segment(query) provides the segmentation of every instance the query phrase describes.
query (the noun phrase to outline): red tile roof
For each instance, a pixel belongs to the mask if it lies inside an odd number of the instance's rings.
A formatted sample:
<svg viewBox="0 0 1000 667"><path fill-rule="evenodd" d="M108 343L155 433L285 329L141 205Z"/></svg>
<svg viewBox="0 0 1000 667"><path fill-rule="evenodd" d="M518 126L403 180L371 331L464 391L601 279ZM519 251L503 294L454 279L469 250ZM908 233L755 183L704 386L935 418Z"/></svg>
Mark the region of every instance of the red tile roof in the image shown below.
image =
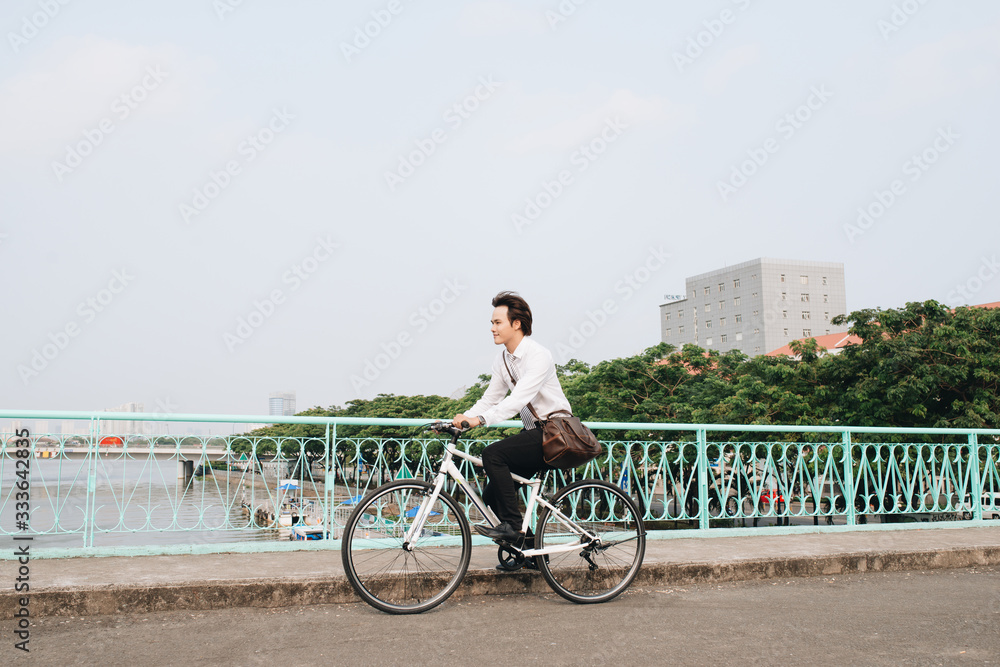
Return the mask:
<svg viewBox="0 0 1000 667"><path fill-rule="evenodd" d="M820 347L824 348L828 351L837 351L849 345L862 343L862 339L847 332L840 332L798 339L804 341L814 337ZM778 356L782 355L791 356L797 356L791 349L789 344L784 346L766 354L766 356Z"/></svg>
<svg viewBox="0 0 1000 667"><path fill-rule="evenodd" d="M830 352L835 352L849 345L855 344L859 344L863 341L858 337L845 332L841 333L833 333L814 337L820 346ZM790 345L786 345L766 354L766 356L778 356L782 355L791 356L798 356L791 350ZM991 309L1000 308L1000 301L970 306L974 308L984 308ZM803 341L807 340L811 337L797 339Z"/></svg>

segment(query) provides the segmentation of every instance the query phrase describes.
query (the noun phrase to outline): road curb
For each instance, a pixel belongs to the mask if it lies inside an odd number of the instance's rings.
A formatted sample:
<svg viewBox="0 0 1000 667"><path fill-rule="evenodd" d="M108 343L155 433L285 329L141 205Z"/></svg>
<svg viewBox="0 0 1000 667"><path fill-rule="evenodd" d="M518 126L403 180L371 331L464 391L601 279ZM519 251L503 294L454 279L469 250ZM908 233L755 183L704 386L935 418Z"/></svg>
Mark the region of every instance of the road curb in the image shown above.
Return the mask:
<svg viewBox="0 0 1000 667"><path fill-rule="evenodd" d="M235 579L188 585L165 584L139 585L110 585L53 589L33 588L29 595L32 617L136 614L178 610L206 610L237 607L281 607L301 605L351 603L359 601L344 576L264 579ZM827 576L853 573L945 569L1000 565L1000 547L961 547L950 549L875 552L871 551L831 555L767 558L748 558L723 562L653 562L644 564L635 584L652 586L763 580L777 578ZM479 569L469 571L455 598L489 595L539 594L551 591L541 574L531 571L509 573ZM0 592L0 614L9 618L23 593Z"/></svg>

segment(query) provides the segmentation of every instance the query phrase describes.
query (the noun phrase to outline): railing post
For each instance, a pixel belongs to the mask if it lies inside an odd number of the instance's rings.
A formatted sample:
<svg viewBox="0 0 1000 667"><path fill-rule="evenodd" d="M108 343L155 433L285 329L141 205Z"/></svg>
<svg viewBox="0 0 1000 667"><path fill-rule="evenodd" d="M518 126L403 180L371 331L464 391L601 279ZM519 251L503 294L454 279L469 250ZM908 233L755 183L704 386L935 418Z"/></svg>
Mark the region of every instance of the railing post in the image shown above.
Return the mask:
<svg viewBox="0 0 1000 667"><path fill-rule="evenodd" d="M91 419L91 440L88 449L87 493L85 507L84 530L84 549L93 547L94 524L96 515L96 479L97 459L99 455L100 439L100 421L96 419Z"/></svg>
<svg viewBox="0 0 1000 667"><path fill-rule="evenodd" d="M334 526L333 522L334 514L333 506L334 506L336 467L334 463L334 448L331 441L331 424L327 423L326 427L325 448L326 453L325 460L326 469L324 479L324 483L326 499L325 514L323 520L324 529L328 534L330 540L334 540ZM335 441L336 436L336 424L333 424L332 434Z"/></svg>
<svg viewBox="0 0 1000 667"><path fill-rule="evenodd" d="M979 463L979 452L978 439L976 433L970 433L968 436L968 442L970 450L971 481L970 498L972 505L972 515L974 521L982 521L982 507L983 491L981 488L981 483Z"/></svg>
<svg viewBox="0 0 1000 667"><path fill-rule="evenodd" d="M845 430L842 434L842 443L844 451L845 462L844 466L845 482L850 496L845 499L847 514L846 521L847 525L852 526L856 525L856 512L855 503L856 491L853 476L853 459L851 450L852 446L850 432Z"/></svg>
<svg viewBox="0 0 1000 667"><path fill-rule="evenodd" d="M697 476L699 487L699 528L704 529L709 529L708 490L707 434L705 429L698 429L696 433L697 443Z"/></svg>

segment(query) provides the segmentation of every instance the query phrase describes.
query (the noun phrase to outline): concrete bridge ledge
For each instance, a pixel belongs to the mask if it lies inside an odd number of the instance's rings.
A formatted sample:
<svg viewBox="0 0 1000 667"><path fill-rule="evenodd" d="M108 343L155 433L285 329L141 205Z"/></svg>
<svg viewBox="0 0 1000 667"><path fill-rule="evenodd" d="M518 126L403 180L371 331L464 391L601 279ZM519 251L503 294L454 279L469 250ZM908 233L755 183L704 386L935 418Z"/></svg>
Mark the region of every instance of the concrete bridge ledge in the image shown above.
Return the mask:
<svg viewBox="0 0 1000 667"><path fill-rule="evenodd" d="M31 561L30 609L33 617L138 614L171 610L206 610L233 607L277 607L358 602L342 571L339 551L287 552L93 558L49 559ZM942 531L896 531L884 534L870 532L648 541L646 558L635 585L664 586L899 571L911 571L1000 565L1000 526ZM474 550L472 567L454 599L482 595L538 594L551 592L542 575L533 571L506 573L494 570L496 549L481 547ZM0 594L0 614L10 617L22 595L8 588ZM13 582L17 565L10 561L0 562L0 578Z"/></svg>

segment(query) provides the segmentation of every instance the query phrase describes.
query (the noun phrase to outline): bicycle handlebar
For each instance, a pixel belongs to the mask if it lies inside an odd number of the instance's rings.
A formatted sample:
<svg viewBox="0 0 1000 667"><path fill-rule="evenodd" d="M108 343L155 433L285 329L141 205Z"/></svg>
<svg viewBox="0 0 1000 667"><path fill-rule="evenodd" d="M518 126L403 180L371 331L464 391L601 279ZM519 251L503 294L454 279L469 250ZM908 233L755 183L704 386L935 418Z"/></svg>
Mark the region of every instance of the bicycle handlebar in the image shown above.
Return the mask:
<svg viewBox="0 0 1000 667"><path fill-rule="evenodd" d="M429 427L433 431L441 433L447 433L457 438L457 437L470 428L468 421L463 421L461 428L455 426L449 422L438 421L430 424Z"/></svg>

